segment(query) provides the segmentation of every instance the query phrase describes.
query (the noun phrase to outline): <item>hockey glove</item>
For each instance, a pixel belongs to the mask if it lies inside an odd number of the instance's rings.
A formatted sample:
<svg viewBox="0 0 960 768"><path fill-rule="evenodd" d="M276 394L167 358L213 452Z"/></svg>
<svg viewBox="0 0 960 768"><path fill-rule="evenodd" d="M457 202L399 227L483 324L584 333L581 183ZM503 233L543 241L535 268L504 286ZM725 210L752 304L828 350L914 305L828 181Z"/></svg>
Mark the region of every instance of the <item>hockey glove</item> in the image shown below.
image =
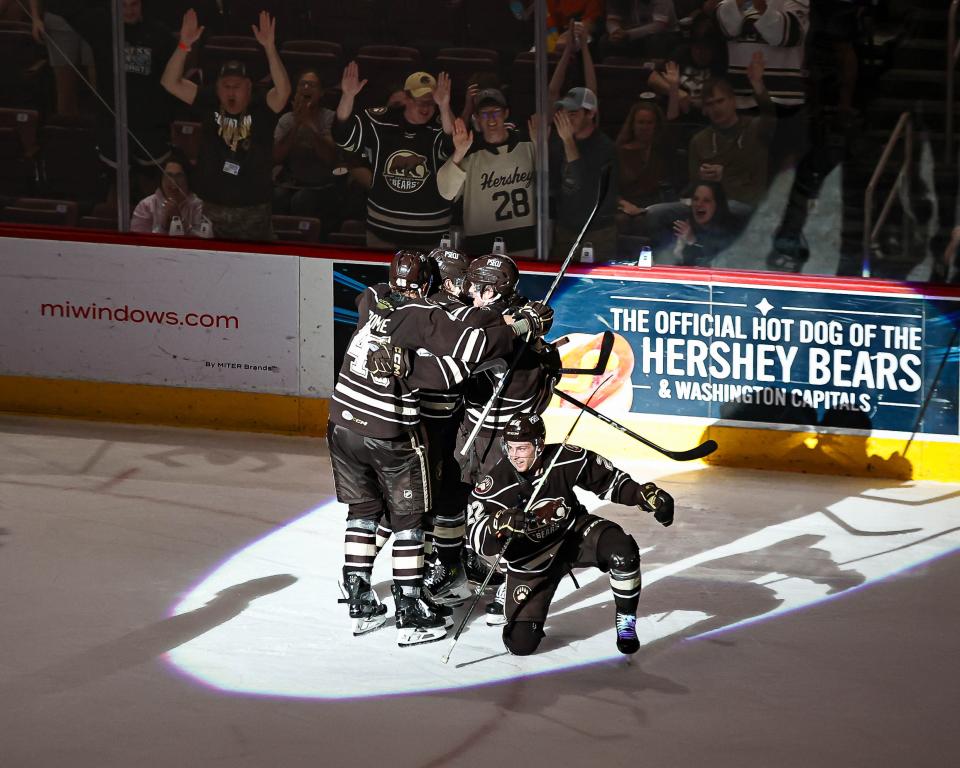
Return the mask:
<svg viewBox="0 0 960 768"><path fill-rule="evenodd" d="M498 510L490 519L490 528L498 539L502 539L515 534L521 534L525 531L524 520L524 513L520 510L512 508Z"/></svg>
<svg viewBox="0 0 960 768"><path fill-rule="evenodd" d="M389 338L371 337L368 346L368 351L366 365L368 371L375 376L393 376L399 378L405 377L409 371L409 357L405 349L390 344Z"/></svg>
<svg viewBox="0 0 960 768"><path fill-rule="evenodd" d="M533 302L522 307L514 313L515 321L511 327L518 336L522 336L531 331L535 337L543 337L551 328L554 316L554 309L541 302Z"/></svg>
<svg viewBox="0 0 960 768"><path fill-rule="evenodd" d="M640 486L641 501L638 506L644 511L654 513L654 518L665 527L672 525L674 514L674 501L671 495L659 488L653 482L647 482Z"/></svg>

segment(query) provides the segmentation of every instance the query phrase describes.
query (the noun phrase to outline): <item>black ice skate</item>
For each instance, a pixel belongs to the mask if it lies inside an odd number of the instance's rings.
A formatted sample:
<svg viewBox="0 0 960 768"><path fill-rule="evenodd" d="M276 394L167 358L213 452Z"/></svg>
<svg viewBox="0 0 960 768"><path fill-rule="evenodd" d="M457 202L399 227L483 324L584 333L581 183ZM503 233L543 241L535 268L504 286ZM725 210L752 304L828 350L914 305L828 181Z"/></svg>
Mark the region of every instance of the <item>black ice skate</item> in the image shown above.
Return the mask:
<svg viewBox="0 0 960 768"><path fill-rule="evenodd" d="M464 571L468 580L473 586L477 587L482 584L491 567L474 552L468 549L464 554ZM496 571L490 579L489 586L497 587L504 582L505 578L501 572Z"/></svg>
<svg viewBox="0 0 960 768"><path fill-rule="evenodd" d="M346 597L338 599L338 603L345 603L349 605L349 613L353 623L353 635L357 636L374 630L385 624L387 607L381 603L375 591L372 590L369 581L360 573L348 573L341 588Z"/></svg>
<svg viewBox="0 0 960 768"><path fill-rule="evenodd" d="M421 589L421 597L427 604L432 611L440 616L444 619L445 625L448 629L452 627L454 622L452 617L454 611L453 607L446 605L440 603L433 598L428 589Z"/></svg>
<svg viewBox="0 0 960 768"><path fill-rule="evenodd" d="M624 654L633 654L637 652L640 646L636 630L636 615L617 612L615 621L617 633L617 646L619 651Z"/></svg>
<svg viewBox="0 0 960 768"><path fill-rule="evenodd" d="M393 585L392 590L396 606L396 624L398 631L398 645L402 647L438 641L446 637L447 629L445 618L434 609L423 598L418 587L408 588L413 593L405 595L401 586Z"/></svg>
<svg viewBox="0 0 960 768"><path fill-rule="evenodd" d="M437 604L445 606L460 606L471 596L472 592L468 584L464 569L460 563L448 564L439 559L425 564L424 585L425 589Z"/></svg>
<svg viewBox="0 0 960 768"><path fill-rule="evenodd" d="M502 582L498 588L494 600L487 604L485 611L486 615L486 623L490 626L496 626L505 624L507 620L505 614L506 583Z"/></svg>

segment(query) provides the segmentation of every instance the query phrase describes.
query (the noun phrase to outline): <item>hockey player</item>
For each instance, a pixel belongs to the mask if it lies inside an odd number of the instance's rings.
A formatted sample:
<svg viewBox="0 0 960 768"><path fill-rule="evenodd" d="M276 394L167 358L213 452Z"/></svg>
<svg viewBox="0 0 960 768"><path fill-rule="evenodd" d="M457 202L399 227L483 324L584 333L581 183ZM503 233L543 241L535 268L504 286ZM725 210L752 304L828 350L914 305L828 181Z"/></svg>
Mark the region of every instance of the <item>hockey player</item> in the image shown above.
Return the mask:
<svg viewBox="0 0 960 768"><path fill-rule="evenodd" d="M445 634L445 619L424 599L421 591L423 564L423 518L431 500L425 448L420 432L419 385L441 386L443 381L463 380L463 363L476 363L508 353L518 333L544 334L553 318L548 308L527 306L512 326L480 329L454 319L442 309L425 301L433 275L428 258L419 251L399 251L391 261L389 282L366 289L358 299L359 324L351 338L333 394L328 439L338 500L348 505L343 577L355 635L383 625L385 610L370 587L377 520L386 514L395 537L392 554L399 645L407 645L439 639ZM424 354L406 355L401 348L424 350Z"/></svg>
<svg viewBox="0 0 960 768"><path fill-rule="evenodd" d="M596 567L609 574L616 610L617 648L624 654L633 654L640 648L635 626L641 584L639 551L635 541L614 522L586 512L573 491L577 485L615 503L638 506L666 527L673 523L673 497L650 481L641 485L601 456L581 447L567 444L545 445L545 427L537 415L518 415L509 420L503 434L506 455L476 487L471 496L469 537L476 551L492 561L503 549L507 573L504 592L503 644L513 655L533 654L544 635L543 628L552 599L561 578L574 567Z"/></svg>
<svg viewBox="0 0 960 768"><path fill-rule="evenodd" d="M540 339L528 344L508 375L508 380L485 418L478 434L465 456L461 453L493 392L493 386L503 373L492 373L472 378L467 393L467 405L457 444L457 457L463 468L463 479L473 485L502 457L499 433L513 415L524 413L541 413L549 402L561 363L555 348ZM526 300L517 293L519 271L514 261L508 256L493 254L472 260L466 278L469 292L475 307L484 308L490 313L488 322L495 326L509 321ZM519 338L513 343L516 350L523 342ZM505 358L512 363L513 354Z"/></svg>
<svg viewBox="0 0 960 768"><path fill-rule="evenodd" d="M426 539L426 565L424 584L433 599L442 605L455 605L470 597L470 592L462 561L466 518L465 513L470 486L461 481L459 467L455 459L456 437L463 410L463 383L441 390L421 389L421 414L427 437L429 463L434 491L432 495L433 504ZM445 247L432 250L429 257L435 266L441 288L428 299L455 317L468 307L469 299L464 285L470 259L462 252Z"/></svg>

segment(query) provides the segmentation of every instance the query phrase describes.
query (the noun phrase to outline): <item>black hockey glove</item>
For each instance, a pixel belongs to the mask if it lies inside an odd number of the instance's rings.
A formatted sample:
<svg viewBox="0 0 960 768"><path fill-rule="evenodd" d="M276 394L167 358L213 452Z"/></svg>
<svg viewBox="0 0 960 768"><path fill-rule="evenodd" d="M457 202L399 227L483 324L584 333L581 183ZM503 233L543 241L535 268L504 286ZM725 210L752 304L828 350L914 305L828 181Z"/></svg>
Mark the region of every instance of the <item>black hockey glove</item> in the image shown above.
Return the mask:
<svg viewBox="0 0 960 768"><path fill-rule="evenodd" d="M641 510L654 513L654 518L665 527L670 526L674 518L674 501L671 495L651 482L647 482L640 486L641 501L638 506Z"/></svg>
<svg viewBox="0 0 960 768"><path fill-rule="evenodd" d="M370 337L366 365L368 371L375 376L391 376L402 378L406 376L410 368L407 350L390 344L389 338Z"/></svg>
<svg viewBox="0 0 960 768"><path fill-rule="evenodd" d="M524 520L524 513L520 510L512 508L498 510L490 519L490 528L498 539L502 539L515 534L523 534L525 529Z"/></svg>
<svg viewBox="0 0 960 768"><path fill-rule="evenodd" d="M514 314L515 321L511 327L518 336L522 336L531 331L535 337L541 337L548 333L552 325L555 311L548 305L538 302L533 302L518 309Z"/></svg>

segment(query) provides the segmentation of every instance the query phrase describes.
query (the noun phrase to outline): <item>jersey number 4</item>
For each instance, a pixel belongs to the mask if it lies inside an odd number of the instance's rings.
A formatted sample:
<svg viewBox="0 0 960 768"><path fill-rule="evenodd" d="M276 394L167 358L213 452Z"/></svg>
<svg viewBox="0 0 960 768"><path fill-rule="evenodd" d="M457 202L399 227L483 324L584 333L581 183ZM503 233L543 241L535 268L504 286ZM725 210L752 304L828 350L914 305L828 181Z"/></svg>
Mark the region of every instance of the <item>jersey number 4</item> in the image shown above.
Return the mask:
<svg viewBox="0 0 960 768"><path fill-rule="evenodd" d="M496 221L505 221L514 218L521 218L530 215L530 208L527 190L523 188L515 188L509 192L501 191L493 193L492 200L498 205L495 215Z"/></svg>

